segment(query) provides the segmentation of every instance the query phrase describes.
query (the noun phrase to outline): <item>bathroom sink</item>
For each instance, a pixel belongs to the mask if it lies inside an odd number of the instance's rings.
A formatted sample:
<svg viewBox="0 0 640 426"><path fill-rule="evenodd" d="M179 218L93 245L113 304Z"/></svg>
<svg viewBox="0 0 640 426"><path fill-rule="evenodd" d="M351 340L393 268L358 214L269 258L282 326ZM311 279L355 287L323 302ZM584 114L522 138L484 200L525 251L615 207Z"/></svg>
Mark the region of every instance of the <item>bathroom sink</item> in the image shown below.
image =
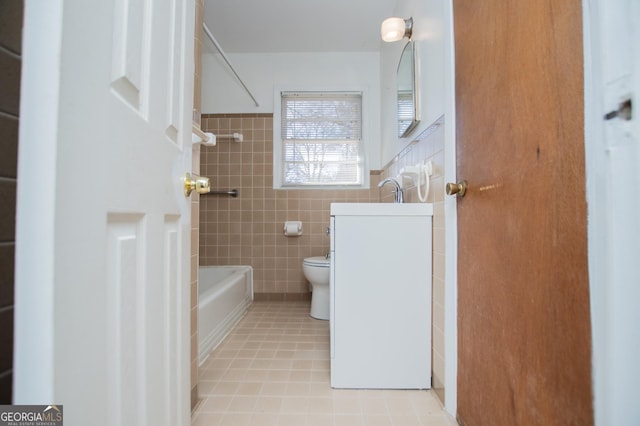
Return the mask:
<svg viewBox="0 0 640 426"><path fill-rule="evenodd" d="M351 215L392 216L398 216L433 215L433 203L331 203L330 215Z"/></svg>

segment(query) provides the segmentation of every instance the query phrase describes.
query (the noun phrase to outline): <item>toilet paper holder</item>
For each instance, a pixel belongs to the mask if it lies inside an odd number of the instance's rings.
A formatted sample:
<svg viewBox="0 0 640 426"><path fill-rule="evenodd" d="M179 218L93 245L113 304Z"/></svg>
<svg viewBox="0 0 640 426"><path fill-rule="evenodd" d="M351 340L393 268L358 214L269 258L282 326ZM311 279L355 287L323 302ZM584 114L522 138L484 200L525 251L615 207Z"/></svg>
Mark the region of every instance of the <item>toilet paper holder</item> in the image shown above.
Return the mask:
<svg viewBox="0 0 640 426"><path fill-rule="evenodd" d="M300 221L286 221L284 224L283 229L285 237L286 236L301 236L302 234L302 222Z"/></svg>

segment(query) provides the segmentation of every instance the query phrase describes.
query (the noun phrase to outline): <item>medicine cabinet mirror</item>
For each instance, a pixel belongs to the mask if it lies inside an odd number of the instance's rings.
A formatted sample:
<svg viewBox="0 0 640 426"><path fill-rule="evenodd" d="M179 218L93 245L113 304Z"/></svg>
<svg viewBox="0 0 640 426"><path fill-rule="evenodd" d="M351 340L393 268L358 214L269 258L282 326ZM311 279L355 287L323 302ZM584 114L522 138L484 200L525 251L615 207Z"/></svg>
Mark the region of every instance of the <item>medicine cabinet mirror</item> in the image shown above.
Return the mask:
<svg viewBox="0 0 640 426"><path fill-rule="evenodd" d="M418 79L416 55L416 47L414 41L409 41L404 48L399 63L397 71L397 113L398 137L407 137L419 122L418 99L418 90L417 83Z"/></svg>

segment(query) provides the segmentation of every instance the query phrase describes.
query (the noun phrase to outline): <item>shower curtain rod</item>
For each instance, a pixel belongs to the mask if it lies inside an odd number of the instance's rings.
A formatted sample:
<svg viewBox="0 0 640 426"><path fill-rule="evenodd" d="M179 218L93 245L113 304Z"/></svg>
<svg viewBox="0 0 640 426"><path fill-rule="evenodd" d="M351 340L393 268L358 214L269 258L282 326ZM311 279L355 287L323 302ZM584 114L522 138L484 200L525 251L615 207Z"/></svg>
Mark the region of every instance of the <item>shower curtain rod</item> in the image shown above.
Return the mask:
<svg viewBox="0 0 640 426"><path fill-rule="evenodd" d="M244 89L254 102L256 107L259 107L259 104L253 95L244 83L232 65L219 44L210 31L205 23L203 21L203 29L205 33L214 45L221 55L233 73Z"/></svg>

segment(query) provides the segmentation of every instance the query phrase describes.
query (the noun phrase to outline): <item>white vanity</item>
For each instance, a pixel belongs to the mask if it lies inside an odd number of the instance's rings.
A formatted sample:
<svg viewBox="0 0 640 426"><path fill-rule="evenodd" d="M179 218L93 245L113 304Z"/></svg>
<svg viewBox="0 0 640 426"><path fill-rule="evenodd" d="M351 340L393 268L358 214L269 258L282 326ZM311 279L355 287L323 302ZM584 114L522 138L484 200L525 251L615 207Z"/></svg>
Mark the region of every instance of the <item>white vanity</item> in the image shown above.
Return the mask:
<svg viewBox="0 0 640 426"><path fill-rule="evenodd" d="M332 203L331 208L331 270L330 293L331 386L335 388L401 389L425 389L431 387L431 312L432 272L432 227L433 205L418 203L403 204L389 203Z"/></svg>

